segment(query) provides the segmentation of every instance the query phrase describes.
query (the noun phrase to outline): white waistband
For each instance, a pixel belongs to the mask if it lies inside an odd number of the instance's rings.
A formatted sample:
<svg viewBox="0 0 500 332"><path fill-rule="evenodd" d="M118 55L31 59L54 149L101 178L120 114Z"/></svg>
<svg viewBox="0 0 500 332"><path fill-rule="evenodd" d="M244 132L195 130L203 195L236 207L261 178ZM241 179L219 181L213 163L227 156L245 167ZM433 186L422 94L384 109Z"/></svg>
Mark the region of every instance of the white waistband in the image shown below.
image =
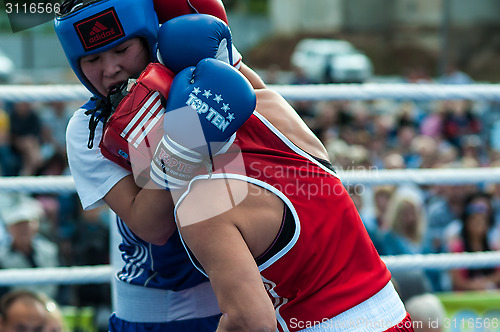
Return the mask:
<svg viewBox="0 0 500 332"><path fill-rule="evenodd" d="M300 332L316 332L320 331L337 332L346 332L350 331L363 332L377 332L384 331L401 322L405 317L407 313L405 308L391 281L385 287L373 296L365 301L331 319L322 322L310 328L302 330ZM302 322L303 325L309 322Z"/></svg>
<svg viewBox="0 0 500 332"><path fill-rule="evenodd" d="M133 285L119 280L115 278L113 291L115 312L116 316L121 319L131 322L143 322L156 323L207 317L214 315L219 314L220 310L214 293L209 282L205 282L192 288L176 292L172 291Z"/></svg>

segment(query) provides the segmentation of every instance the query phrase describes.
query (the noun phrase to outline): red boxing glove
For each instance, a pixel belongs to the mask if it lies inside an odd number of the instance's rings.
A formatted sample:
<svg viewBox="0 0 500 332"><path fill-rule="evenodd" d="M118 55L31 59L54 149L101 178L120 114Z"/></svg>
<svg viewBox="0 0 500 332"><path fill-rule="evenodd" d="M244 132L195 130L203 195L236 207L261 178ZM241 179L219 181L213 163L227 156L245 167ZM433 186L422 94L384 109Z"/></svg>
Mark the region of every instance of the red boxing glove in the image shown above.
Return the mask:
<svg viewBox="0 0 500 332"><path fill-rule="evenodd" d="M165 111L164 105L169 92L172 81L174 77L174 73L160 63L150 63L135 82L126 86L119 92L125 95L118 105L106 124L99 147L103 156L133 173L137 181L141 174L149 175L150 164L157 145L163 136L163 119Z"/></svg>
<svg viewBox="0 0 500 332"><path fill-rule="evenodd" d="M221 0L153 0L155 9L160 23L161 24L173 18L183 15L196 13L213 15L219 18L228 24L228 20L224 6Z"/></svg>

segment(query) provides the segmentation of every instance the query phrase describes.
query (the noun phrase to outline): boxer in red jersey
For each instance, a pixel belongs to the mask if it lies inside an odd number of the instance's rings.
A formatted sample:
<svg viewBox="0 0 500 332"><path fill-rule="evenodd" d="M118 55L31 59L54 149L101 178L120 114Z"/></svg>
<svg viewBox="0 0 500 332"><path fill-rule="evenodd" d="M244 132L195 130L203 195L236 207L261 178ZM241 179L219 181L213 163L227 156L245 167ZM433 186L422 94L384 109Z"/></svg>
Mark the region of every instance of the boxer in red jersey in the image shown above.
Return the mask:
<svg viewBox="0 0 500 332"><path fill-rule="evenodd" d="M377 253L365 229L352 200L333 170L324 147L282 97L268 89L257 90L257 106L253 116L237 131L235 141L226 153L215 157L213 173L196 175L176 205L177 225L194 264L209 277L223 314L218 331L311 331L412 331L411 320L390 280L391 275Z"/></svg>

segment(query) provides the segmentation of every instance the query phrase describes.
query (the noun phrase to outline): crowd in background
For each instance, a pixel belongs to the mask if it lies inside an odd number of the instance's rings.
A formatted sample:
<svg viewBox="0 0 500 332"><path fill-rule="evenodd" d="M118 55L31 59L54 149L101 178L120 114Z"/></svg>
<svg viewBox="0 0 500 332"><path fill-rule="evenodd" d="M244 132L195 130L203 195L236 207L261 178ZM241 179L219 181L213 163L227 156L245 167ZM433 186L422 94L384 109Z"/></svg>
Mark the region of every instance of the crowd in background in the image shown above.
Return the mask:
<svg viewBox="0 0 500 332"><path fill-rule="evenodd" d="M500 103L493 101L456 100L420 101L383 99L366 101L347 100L303 101L293 102L293 106L313 131L324 143L335 167L340 170L362 170L377 176L376 171L384 169L500 167ZM346 184L377 250L382 255L416 254L500 250L500 183L478 183L465 185L394 185L364 186ZM392 274L399 285L403 299L426 292L490 290L500 289L500 269L473 269L447 272L431 270L396 272ZM456 67L451 66L446 74L435 81L420 71L411 70L402 82L436 84L474 84L473 79ZM284 83L299 84L311 84L298 69L291 81ZM276 68L272 68L268 80L276 82Z"/></svg>
<svg viewBox="0 0 500 332"><path fill-rule="evenodd" d="M108 210L103 207L88 211L83 211L76 193L46 194L22 194L0 193L0 268L19 268L76 266L109 264L110 249L109 242L109 221ZM78 104L61 102L41 103L18 102L0 104L0 176L70 175L66 157L65 137L66 127L71 116ZM107 331L107 319L111 311L111 299L110 284L89 284L87 285L38 285L0 288L0 295L13 291L26 290L46 295L64 307L80 308L83 316L91 306L93 318L101 320L97 324L103 331Z"/></svg>
<svg viewBox="0 0 500 332"><path fill-rule="evenodd" d="M299 114L325 145L336 168L343 170L364 170L375 173L382 169L427 168L460 168L500 166L500 105L496 102L481 102L470 100L449 100L418 102L406 100L378 100L366 101L337 100L333 101L298 101L292 103ZM500 184L479 183L471 185L445 185L409 186L383 185L370 187L353 185L348 188L375 246L381 255L387 255L500 250ZM0 268L88 265L109 264L109 227L106 209L83 211L75 194L34 194L29 196L2 194L0 208L3 223L0 228ZM69 175L65 149L65 129L76 105L61 102L41 103L17 102L0 105L0 176ZM466 269L448 272L424 270L393 273L404 301L418 294L460 290L490 290L500 288L500 269ZM110 303L110 295L106 285L49 286L45 293L63 305L98 306ZM451 72L445 83L471 83L463 73L459 74ZM297 71L289 84L305 84L310 83ZM29 203L38 214L32 215L11 212L26 210ZM277 83L271 67L266 76L267 83ZM406 79L412 82L416 80L413 76Z"/></svg>

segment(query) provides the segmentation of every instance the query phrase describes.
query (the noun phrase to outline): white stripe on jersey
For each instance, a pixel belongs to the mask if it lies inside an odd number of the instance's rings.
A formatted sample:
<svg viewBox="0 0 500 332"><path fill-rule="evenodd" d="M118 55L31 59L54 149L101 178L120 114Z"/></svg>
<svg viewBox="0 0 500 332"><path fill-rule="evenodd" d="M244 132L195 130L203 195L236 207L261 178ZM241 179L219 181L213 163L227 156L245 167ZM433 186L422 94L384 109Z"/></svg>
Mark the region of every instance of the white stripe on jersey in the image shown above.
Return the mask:
<svg viewBox="0 0 500 332"><path fill-rule="evenodd" d="M130 230L124 223L121 219L117 218L118 224L118 231L122 236L124 244L131 247L135 248L133 255L126 255L124 260L126 263L123 268L123 269L119 274L119 279L123 281L129 282L134 279L142 275L145 270L140 267L143 263L147 261L149 254L148 248L144 244L137 240L134 234Z"/></svg>
<svg viewBox="0 0 500 332"><path fill-rule="evenodd" d="M287 303L289 299L281 297L274 291L275 286L277 285L273 282L261 276L262 279L268 293L274 298L274 302L273 305L275 309L277 321L280 325L284 332L288 332L289 330L287 325L283 318L281 316L279 311L280 307Z"/></svg>

